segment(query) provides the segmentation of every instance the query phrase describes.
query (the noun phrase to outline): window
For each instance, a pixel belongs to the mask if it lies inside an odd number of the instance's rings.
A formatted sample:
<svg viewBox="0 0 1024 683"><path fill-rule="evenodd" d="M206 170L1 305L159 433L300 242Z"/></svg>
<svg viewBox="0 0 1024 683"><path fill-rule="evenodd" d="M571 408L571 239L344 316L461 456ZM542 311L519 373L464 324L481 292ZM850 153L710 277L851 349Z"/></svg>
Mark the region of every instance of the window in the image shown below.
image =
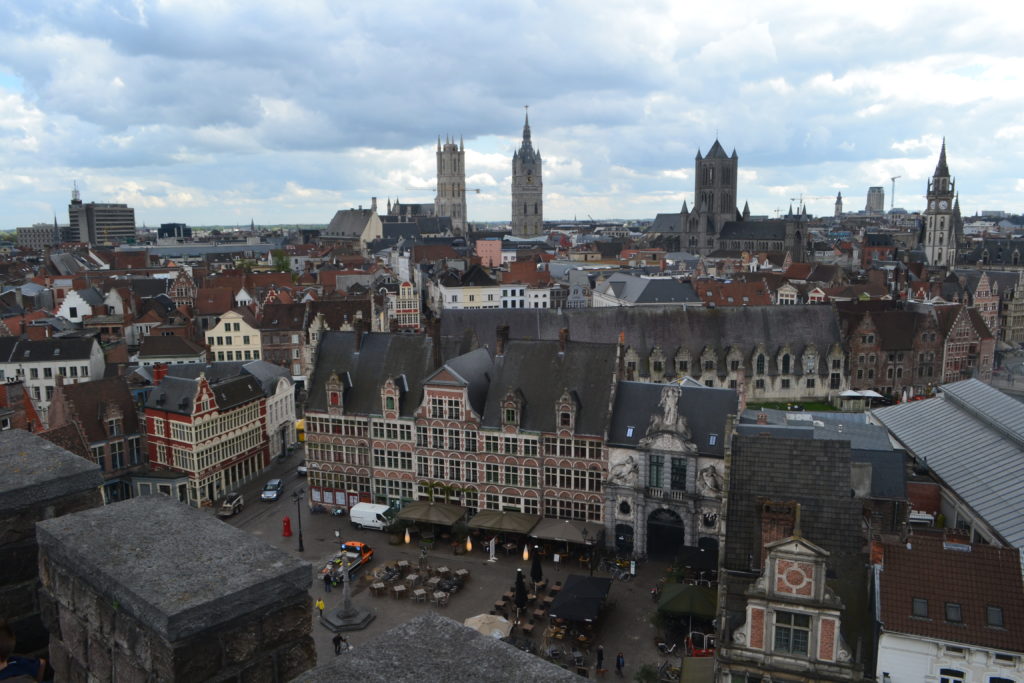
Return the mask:
<svg viewBox="0 0 1024 683"><path fill-rule="evenodd" d="M43 375L45 379L49 379L53 377L53 373L52 368L46 366L43 370Z"/></svg>
<svg viewBox="0 0 1024 683"><path fill-rule="evenodd" d="M965 676L964 672L958 670L942 668L944 669L940 669L940 683L965 683Z"/></svg>
<svg viewBox="0 0 1024 683"><path fill-rule="evenodd" d="M756 365L756 373L759 375L763 375L765 372L765 358L763 354L759 354L757 358Z"/></svg>
<svg viewBox="0 0 1024 683"><path fill-rule="evenodd" d="M988 627L1003 628L1004 624L1003 615L1003 611L1001 607L991 606L986 607L986 619Z"/></svg>
<svg viewBox="0 0 1024 683"><path fill-rule="evenodd" d="M806 379L806 388L811 389L815 388L815 379L811 378L807 378L809 379Z"/></svg>
<svg viewBox="0 0 1024 683"><path fill-rule="evenodd" d="M395 402L394 397L388 396L385 400L385 410L395 410Z"/></svg>
<svg viewBox="0 0 1024 683"><path fill-rule="evenodd" d="M249 345L250 343L250 336L243 336L243 342L241 342L245 345Z"/></svg>
<svg viewBox="0 0 1024 683"><path fill-rule="evenodd" d="M559 418L560 426L565 427L569 427L571 424L571 414L568 412L561 412Z"/></svg>
<svg viewBox="0 0 1024 683"><path fill-rule="evenodd" d="M761 390L765 389L765 381L762 379L758 379L756 380L755 381L755 388Z"/></svg>
<svg viewBox="0 0 1024 683"><path fill-rule="evenodd" d="M790 380L788 379L782 379L781 382L781 388L784 389L789 389L790 387Z"/></svg>
<svg viewBox="0 0 1024 683"><path fill-rule="evenodd" d="M945 605L945 615L947 621L955 623L962 623L962 617L961 604L948 602Z"/></svg>
<svg viewBox="0 0 1024 683"><path fill-rule="evenodd" d="M919 598L912 598L912 616L923 618L928 618L928 604L927 599Z"/></svg>
<svg viewBox="0 0 1024 683"><path fill-rule="evenodd" d="M810 615L779 611L775 613L775 626L774 651L806 655L808 651L810 624Z"/></svg>
<svg viewBox="0 0 1024 683"><path fill-rule="evenodd" d="M38 369L36 368L30 368L30 379L38 379Z"/></svg>

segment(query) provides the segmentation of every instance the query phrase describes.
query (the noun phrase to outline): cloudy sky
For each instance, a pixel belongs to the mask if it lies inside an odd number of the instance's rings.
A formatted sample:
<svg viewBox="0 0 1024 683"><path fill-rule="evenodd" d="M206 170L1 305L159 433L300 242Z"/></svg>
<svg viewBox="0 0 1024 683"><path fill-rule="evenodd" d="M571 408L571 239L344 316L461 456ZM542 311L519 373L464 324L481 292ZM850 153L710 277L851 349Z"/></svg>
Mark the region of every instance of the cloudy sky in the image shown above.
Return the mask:
<svg viewBox="0 0 1024 683"><path fill-rule="evenodd" d="M403 2L168 0L7 0L0 5L0 230L57 218L64 224L72 182L77 181L85 201L130 203L140 224L326 223L337 209L369 204L371 197L431 202L437 135L464 136L467 152L470 219L509 219L511 154L520 142L524 105L529 104L534 143L544 155L545 218L650 217L692 201L694 155L718 138L740 158L739 202L749 201L753 213L773 215L802 194L811 212L830 214L836 192L842 190L848 210L862 209L868 185L885 185L887 202L896 175L896 205L918 210L944 135L965 215L989 208L1024 212L1024 61L1013 3L853 2L692 3L602 0L598 2Z"/></svg>

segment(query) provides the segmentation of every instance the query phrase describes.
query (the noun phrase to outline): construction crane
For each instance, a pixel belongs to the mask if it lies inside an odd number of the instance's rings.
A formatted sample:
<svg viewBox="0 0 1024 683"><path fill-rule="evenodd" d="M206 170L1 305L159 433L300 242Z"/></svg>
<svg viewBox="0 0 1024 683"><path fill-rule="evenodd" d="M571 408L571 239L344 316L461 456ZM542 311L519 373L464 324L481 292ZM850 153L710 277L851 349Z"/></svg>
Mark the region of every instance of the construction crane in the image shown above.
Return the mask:
<svg viewBox="0 0 1024 683"><path fill-rule="evenodd" d="M891 201L890 210L894 209L895 189L895 181L902 176L895 176L891 178L892 187L891 196Z"/></svg>

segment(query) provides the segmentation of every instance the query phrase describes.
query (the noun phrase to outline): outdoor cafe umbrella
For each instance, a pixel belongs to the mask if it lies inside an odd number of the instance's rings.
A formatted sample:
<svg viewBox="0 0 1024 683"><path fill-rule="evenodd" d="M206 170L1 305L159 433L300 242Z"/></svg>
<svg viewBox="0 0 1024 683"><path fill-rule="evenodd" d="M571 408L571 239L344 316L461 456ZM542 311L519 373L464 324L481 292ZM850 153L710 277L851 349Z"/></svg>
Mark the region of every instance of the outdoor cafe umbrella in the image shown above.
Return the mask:
<svg viewBox="0 0 1024 683"><path fill-rule="evenodd" d="M715 617L717 608L717 593L715 589L707 587L687 584L667 584L663 589L657 605L658 611L667 615L696 617L710 620Z"/></svg>
<svg viewBox="0 0 1024 683"><path fill-rule="evenodd" d="M398 519L429 524L435 524L448 526L452 525L465 515L466 509L456 505L433 501L417 501L405 505L397 515Z"/></svg>
<svg viewBox="0 0 1024 683"><path fill-rule="evenodd" d="M535 586L543 579L543 575L540 556L537 545L534 549L530 574L532 580Z"/></svg>
<svg viewBox="0 0 1024 683"><path fill-rule="evenodd" d="M514 588L514 601L517 611L517 620L522 610L526 608L528 600L528 595L522 568L517 568L516 581Z"/></svg>
<svg viewBox="0 0 1024 683"><path fill-rule="evenodd" d="M481 510L469 522L469 528L477 528L500 532L523 534L528 534L541 519L538 515L534 515L511 511Z"/></svg>
<svg viewBox="0 0 1024 683"><path fill-rule="evenodd" d="M468 618L464 621L464 625L473 629L483 634L498 638L503 638L508 636L513 625L505 618L497 615L487 614L481 614Z"/></svg>

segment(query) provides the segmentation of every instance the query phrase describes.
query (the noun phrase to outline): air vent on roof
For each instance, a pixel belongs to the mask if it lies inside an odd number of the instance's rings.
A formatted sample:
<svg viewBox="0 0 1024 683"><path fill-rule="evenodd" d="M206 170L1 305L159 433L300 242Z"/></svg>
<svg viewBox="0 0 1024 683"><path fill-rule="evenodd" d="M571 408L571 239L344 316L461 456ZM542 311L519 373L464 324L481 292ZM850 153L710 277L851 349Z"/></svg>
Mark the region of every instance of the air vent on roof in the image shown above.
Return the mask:
<svg viewBox="0 0 1024 683"><path fill-rule="evenodd" d="M971 552L971 546L968 544L949 542L948 541L943 543L943 547L945 550L949 550L961 552Z"/></svg>

